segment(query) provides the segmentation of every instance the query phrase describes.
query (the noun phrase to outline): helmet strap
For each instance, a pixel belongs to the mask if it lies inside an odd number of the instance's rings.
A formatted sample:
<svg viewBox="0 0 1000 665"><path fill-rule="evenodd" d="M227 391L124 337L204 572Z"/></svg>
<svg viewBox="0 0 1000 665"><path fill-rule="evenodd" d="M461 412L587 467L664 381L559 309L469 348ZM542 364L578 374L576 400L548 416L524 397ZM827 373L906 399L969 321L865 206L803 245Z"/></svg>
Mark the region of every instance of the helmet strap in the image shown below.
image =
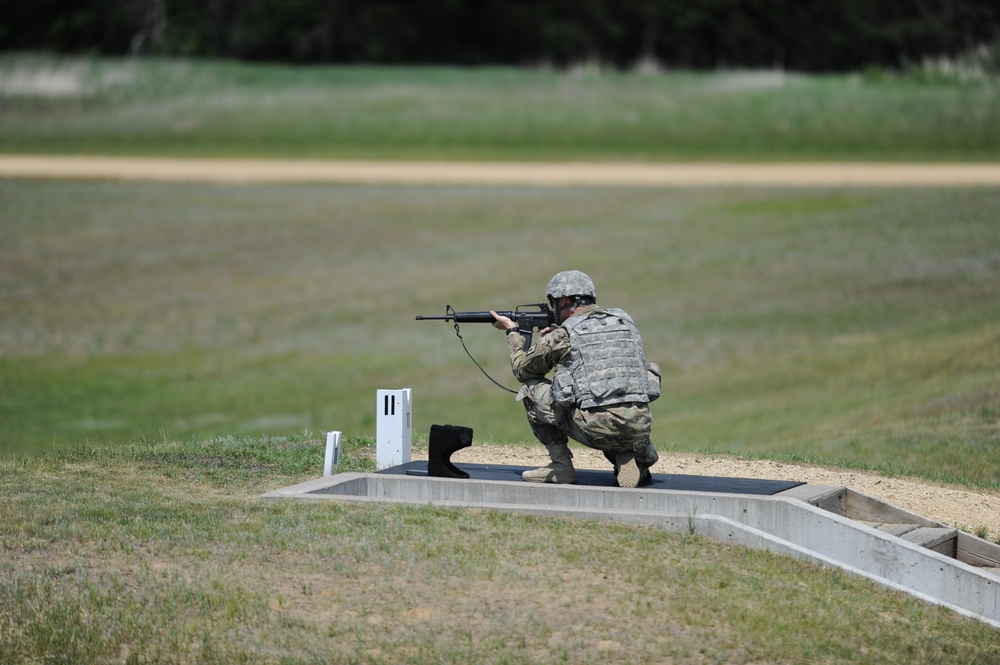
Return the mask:
<svg viewBox="0 0 1000 665"><path fill-rule="evenodd" d="M552 299L551 306L555 313L556 320L561 322L562 318L562 313L567 310L573 311L581 305L581 297L576 295L572 301L565 305L560 305L558 301L562 298L556 298Z"/></svg>

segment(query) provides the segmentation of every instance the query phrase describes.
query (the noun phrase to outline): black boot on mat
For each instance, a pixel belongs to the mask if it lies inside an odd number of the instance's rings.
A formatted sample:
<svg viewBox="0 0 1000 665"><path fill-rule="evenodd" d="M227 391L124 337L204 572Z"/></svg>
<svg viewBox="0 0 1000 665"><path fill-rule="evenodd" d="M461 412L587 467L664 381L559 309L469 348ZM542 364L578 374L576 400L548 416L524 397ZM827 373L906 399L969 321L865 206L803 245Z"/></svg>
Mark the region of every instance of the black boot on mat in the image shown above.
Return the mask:
<svg viewBox="0 0 1000 665"><path fill-rule="evenodd" d="M451 425L435 425L430 427L427 475L429 476L466 479L470 477L468 473L459 469L450 460L450 456L459 449L471 446L473 430L466 427Z"/></svg>

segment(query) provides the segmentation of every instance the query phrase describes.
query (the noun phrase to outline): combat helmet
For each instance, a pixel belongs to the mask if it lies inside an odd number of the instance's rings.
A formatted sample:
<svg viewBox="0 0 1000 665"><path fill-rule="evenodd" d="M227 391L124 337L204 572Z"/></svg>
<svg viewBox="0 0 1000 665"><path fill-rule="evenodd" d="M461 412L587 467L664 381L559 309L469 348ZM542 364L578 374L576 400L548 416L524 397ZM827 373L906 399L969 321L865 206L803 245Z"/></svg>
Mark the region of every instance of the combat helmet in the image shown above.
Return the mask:
<svg viewBox="0 0 1000 665"><path fill-rule="evenodd" d="M547 287L546 296L550 301L563 297L580 297L587 298L596 303L596 288L591 278L580 270L568 270L557 273L550 281Z"/></svg>

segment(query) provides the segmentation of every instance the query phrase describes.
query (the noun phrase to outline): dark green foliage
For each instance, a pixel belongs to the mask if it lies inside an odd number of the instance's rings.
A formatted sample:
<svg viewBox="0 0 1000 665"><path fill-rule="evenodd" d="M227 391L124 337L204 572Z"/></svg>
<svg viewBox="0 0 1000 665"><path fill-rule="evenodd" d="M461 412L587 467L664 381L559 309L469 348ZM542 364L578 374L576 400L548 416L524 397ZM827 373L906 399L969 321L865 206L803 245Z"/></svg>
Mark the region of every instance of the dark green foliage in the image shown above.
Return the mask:
<svg viewBox="0 0 1000 665"><path fill-rule="evenodd" d="M626 67L645 59L680 68L776 67L800 71L843 71L871 66L898 67L927 56L951 56L1000 38L1000 5L983 0L888 0L876 3L854 0L832 3L819 0L699 0L540 1L512 0L209 0L203 3L192 0L82 0L76 3L37 2L28 3L0 0L0 50L45 50L110 54L141 53L280 61L356 63L520 64L544 62L561 65L594 60Z"/></svg>

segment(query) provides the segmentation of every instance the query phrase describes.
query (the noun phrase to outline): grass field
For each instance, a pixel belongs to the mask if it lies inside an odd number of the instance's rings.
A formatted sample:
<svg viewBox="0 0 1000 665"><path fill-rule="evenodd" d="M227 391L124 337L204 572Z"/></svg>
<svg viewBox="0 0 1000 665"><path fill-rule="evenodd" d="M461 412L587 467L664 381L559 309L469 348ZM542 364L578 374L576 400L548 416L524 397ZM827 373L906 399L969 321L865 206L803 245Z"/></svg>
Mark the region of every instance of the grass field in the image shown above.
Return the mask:
<svg viewBox="0 0 1000 665"><path fill-rule="evenodd" d="M779 454L873 466L997 486L1000 413L1000 224L1000 194L995 190L783 190L761 189L651 190L564 188L337 186L229 186L43 182L0 182L3 271L0 275L0 404L7 453L75 444L338 429L353 437L374 434L375 390L408 387L414 389L414 432L423 439L433 422L470 426L479 442L521 441L530 435L518 405L481 375L464 354L450 324L414 321L415 314L442 314L446 303L460 309L505 308L541 300L546 281L558 268L579 267L596 279L602 302L628 309L641 325L649 357L665 366L666 393L654 406L656 441L666 449ZM487 325L462 328L469 349L493 376L512 386L502 337Z"/></svg>
<svg viewBox="0 0 1000 665"><path fill-rule="evenodd" d="M1000 158L1000 87L994 79L967 80L956 74L806 76L782 72L662 73L650 76L584 67L567 72L541 69L489 68L474 69L363 67L288 67L173 60L56 59L34 55L0 55L0 152L448 159L749 160L994 161Z"/></svg>
<svg viewBox="0 0 1000 665"><path fill-rule="evenodd" d="M223 437L191 443L154 442L68 451L0 463L0 580L0 652L3 663L241 663L277 664L362 663L673 663L684 665L779 663L936 665L946 663L993 665L1000 657L1000 630L845 574L691 534L581 520L519 516L477 510L256 500L260 488L284 486L315 475L323 454L310 437ZM342 469L371 469L372 442L351 439Z"/></svg>
<svg viewBox="0 0 1000 665"><path fill-rule="evenodd" d="M0 663L521 663L997 663L1000 633L987 626L836 572L686 534L593 523L433 508L260 502L257 494L319 475L323 430L345 432L345 470L371 470L377 388L412 388L418 444L435 422L473 427L475 445L530 439L520 406L472 366L449 324L413 321L416 315L538 302L552 273L575 266L594 276L602 303L628 309L644 333L647 356L665 369L664 396L654 404L654 438L661 449L805 460L943 480L996 492L1000 485L1000 190L985 188L636 188L338 185L226 185L0 180L0 494ZM922 81L907 77L804 77L774 73L631 75L502 70L295 69L211 63L76 60L0 57L0 152L498 159L828 159L997 161L1000 143L996 82ZM472 353L494 377L512 387L502 334L487 326L465 325L461 331Z"/></svg>

